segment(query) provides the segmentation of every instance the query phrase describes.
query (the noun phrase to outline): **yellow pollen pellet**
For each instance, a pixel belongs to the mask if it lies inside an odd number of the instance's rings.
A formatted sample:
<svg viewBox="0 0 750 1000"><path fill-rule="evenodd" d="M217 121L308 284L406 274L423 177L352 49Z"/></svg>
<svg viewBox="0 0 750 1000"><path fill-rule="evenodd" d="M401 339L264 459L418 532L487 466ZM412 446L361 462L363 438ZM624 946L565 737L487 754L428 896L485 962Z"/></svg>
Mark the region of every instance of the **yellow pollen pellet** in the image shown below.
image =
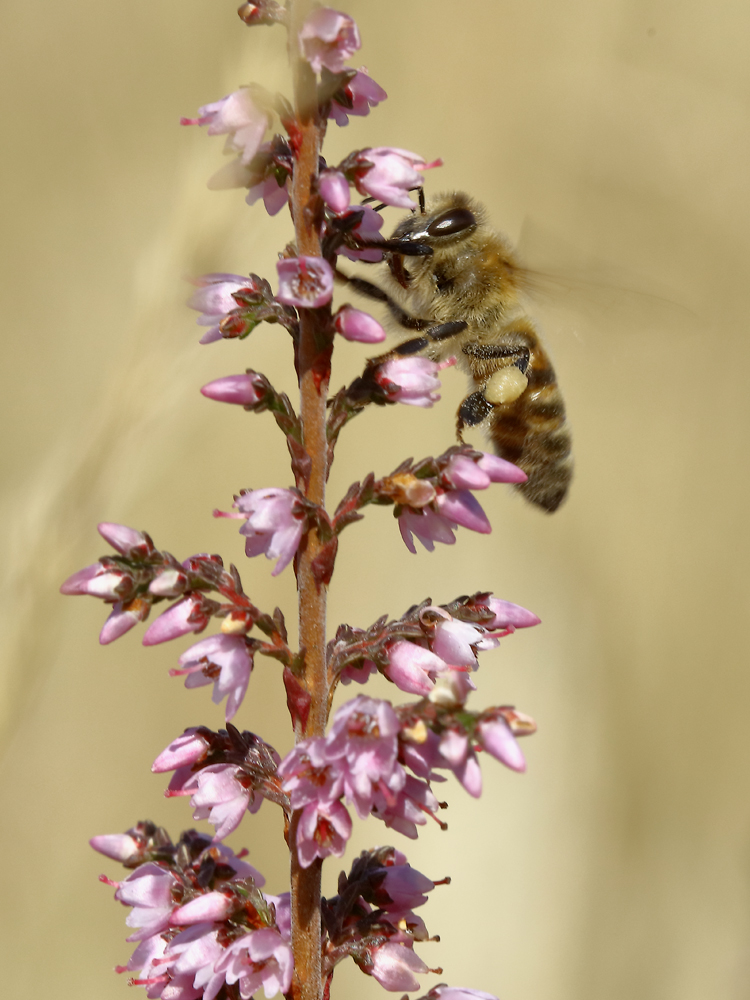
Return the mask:
<svg viewBox="0 0 750 1000"><path fill-rule="evenodd" d="M488 402L495 404L502 404L512 402L522 394L528 385L528 377L515 366L510 366L500 370L491 376L484 389L484 395Z"/></svg>

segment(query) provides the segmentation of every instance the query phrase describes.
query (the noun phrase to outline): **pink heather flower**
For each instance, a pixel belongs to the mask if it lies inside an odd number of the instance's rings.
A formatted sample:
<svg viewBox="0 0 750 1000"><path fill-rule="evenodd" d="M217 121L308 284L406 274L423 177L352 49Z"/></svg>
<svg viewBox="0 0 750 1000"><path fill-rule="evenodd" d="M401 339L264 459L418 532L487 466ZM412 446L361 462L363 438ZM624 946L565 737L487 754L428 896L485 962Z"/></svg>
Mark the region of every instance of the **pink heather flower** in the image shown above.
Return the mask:
<svg viewBox="0 0 750 1000"><path fill-rule="evenodd" d="M126 926L141 928L127 939L130 941L141 940L166 929L169 924L172 911L175 905L172 891L177 885L177 881L173 874L152 862L148 862L137 869L119 884L114 898L133 909L126 919Z"/></svg>
<svg viewBox="0 0 750 1000"><path fill-rule="evenodd" d="M178 926L186 926L204 922L220 922L226 919L235 907L235 901L220 891L213 891L196 897L186 904L174 910L169 923Z"/></svg>
<svg viewBox="0 0 750 1000"><path fill-rule="evenodd" d="M190 1000L194 997L201 997L205 1000L213 1000L225 982L223 974L214 972L214 966L224 954L224 949L218 942L218 934L213 923L204 922L189 927L178 934L169 942L165 956L172 963L168 967L171 979L169 985L161 995L164 1000ZM189 992L183 992L185 982ZM177 991L172 991L176 985Z"/></svg>
<svg viewBox="0 0 750 1000"><path fill-rule="evenodd" d="M526 762L523 754L507 722L501 716L494 719L481 721L477 727L476 734L477 739L482 747L499 761L515 771L522 772L526 771Z"/></svg>
<svg viewBox="0 0 750 1000"><path fill-rule="evenodd" d="M519 467L493 454L484 453L482 457L477 464L489 477L491 482L504 482L519 483L526 482L528 477Z"/></svg>
<svg viewBox="0 0 750 1000"><path fill-rule="evenodd" d="M342 72L346 60L362 46L356 22L346 14L324 7L313 11L306 20L299 33L299 42L302 55L310 64L315 73L320 73L323 66L333 74Z"/></svg>
<svg viewBox="0 0 750 1000"><path fill-rule="evenodd" d="M438 495L435 502L439 514L454 526L459 525L481 533L491 533L491 526L480 504L470 492L465 490L458 490Z"/></svg>
<svg viewBox="0 0 750 1000"><path fill-rule="evenodd" d="M133 549L138 549L142 547L148 547L148 543L144 534L121 524L106 522L97 524L97 529L103 538L122 555L127 555Z"/></svg>
<svg viewBox="0 0 750 1000"><path fill-rule="evenodd" d="M301 256L296 258L290 258L278 261L276 266L279 279L279 289L276 298L284 304L302 308L318 308L331 301L333 288L333 272L326 259L315 257Z"/></svg>
<svg viewBox="0 0 750 1000"><path fill-rule="evenodd" d="M388 205L408 209L414 208L414 203L408 194L409 190L422 187L424 180L419 171L442 165L440 159L428 164L419 156L406 150L390 147L364 148L358 155L357 159L359 166L356 173L355 184L360 193L377 199Z"/></svg>
<svg viewBox="0 0 750 1000"><path fill-rule="evenodd" d="M308 867L317 858L324 858L330 855L341 857L346 849L346 844L351 834L352 822L349 813L340 801L319 801L308 803L302 811L297 829L297 850L299 862L302 867Z"/></svg>
<svg viewBox="0 0 750 1000"><path fill-rule="evenodd" d="M89 840L90 846L107 857L124 863L130 858L139 853L139 846L136 840L128 834L113 834L109 835L97 835Z"/></svg>
<svg viewBox="0 0 750 1000"><path fill-rule="evenodd" d="M361 695L339 708L325 741L325 755L339 775L344 794L349 802L353 802L360 817L365 818L372 809L376 790L387 788L392 793L400 792L405 780L405 773L397 762L399 721L389 702Z"/></svg>
<svg viewBox="0 0 750 1000"><path fill-rule="evenodd" d="M340 682L345 685L354 682L361 684L366 683L371 674L377 673L377 667L373 661L369 660L364 660L358 665L351 664L346 666L341 672L339 676Z"/></svg>
<svg viewBox="0 0 750 1000"><path fill-rule="evenodd" d="M240 937L227 947L223 956L215 963L215 972L223 974L229 986L239 981L239 989L242 1000L247 1000L262 987L266 998L270 998L280 993L284 994L289 991L293 970L293 958L291 947L282 938L277 929L263 928Z"/></svg>
<svg viewBox="0 0 750 1000"><path fill-rule="evenodd" d="M200 391L206 397L217 401L247 406L255 405L263 398L261 392L264 384L261 377L254 373L232 375L217 379L203 386Z"/></svg>
<svg viewBox="0 0 750 1000"><path fill-rule="evenodd" d="M244 636L221 633L202 640L191 647L178 658L183 669L172 671L173 676L186 674L185 687L190 689L214 683L212 700L217 705L227 696L225 719L229 721L234 717L244 698L253 666L253 659Z"/></svg>
<svg viewBox="0 0 750 1000"><path fill-rule="evenodd" d="M274 175L265 178L260 182L250 187L245 200L248 205L252 205L262 198L267 212L270 216L274 216L289 202L289 192L287 180L280 185Z"/></svg>
<svg viewBox="0 0 750 1000"><path fill-rule="evenodd" d="M269 488L246 492L234 503L239 512L248 519L240 529L240 533L246 536L245 550L248 557L264 554L269 559L279 558L271 574L275 577L289 564L296 552L305 529L305 519L294 493L284 488Z"/></svg>
<svg viewBox="0 0 750 1000"><path fill-rule="evenodd" d="M447 663L433 652L407 640L399 640L388 647L389 663L383 673L402 691L424 697L428 695L434 686L434 677L447 669Z"/></svg>
<svg viewBox="0 0 750 1000"><path fill-rule="evenodd" d="M395 798L391 795L387 796L380 790L376 795L376 800L373 812L375 816L383 821L388 828L392 828L413 840L417 838L417 826L426 824L426 814L436 815L439 804L428 783L407 774L404 785Z"/></svg>
<svg viewBox="0 0 750 1000"><path fill-rule="evenodd" d="M441 398L436 391L441 385L436 373L447 363L438 363L423 357L406 357L392 359L379 366L375 375L376 380L386 393L389 400L419 407L430 407Z"/></svg>
<svg viewBox="0 0 750 1000"><path fill-rule="evenodd" d="M386 334L382 326L369 314L346 304L339 309L335 315L334 320L336 329L346 340L368 343L377 343L386 339Z"/></svg>
<svg viewBox="0 0 750 1000"><path fill-rule="evenodd" d="M188 300L188 306L202 313L197 320L198 325L211 327L201 339L199 343L206 344L223 339L219 323L230 313L239 307L232 295L242 289L254 290L253 284L250 278L228 273L210 273L192 281L199 287Z"/></svg>
<svg viewBox="0 0 750 1000"><path fill-rule="evenodd" d="M406 507L398 518L400 532L405 544L412 553L417 554L412 535L416 537L429 552L434 550L434 542L439 542L445 544L455 544L455 538L453 531L454 523L441 515L429 507L424 507L419 512Z"/></svg>
<svg viewBox="0 0 750 1000"><path fill-rule="evenodd" d="M352 230L352 235L364 241L376 241L383 240L380 231L383 225L383 217L368 205L358 205L355 210L364 212L362 219ZM361 260L368 263L377 263L383 259L383 252L374 248L369 248L361 250L355 250L343 245L338 248L337 253L341 254L353 261Z"/></svg>
<svg viewBox="0 0 750 1000"><path fill-rule="evenodd" d="M282 780L284 789L290 796L292 808L296 810L316 801L332 801L340 797L342 790L342 781L340 773L335 767L330 766L326 753L326 738L302 739L284 758L278 768L278 775Z"/></svg>
<svg viewBox="0 0 750 1000"><path fill-rule="evenodd" d="M427 900L425 893L432 891L436 885L431 880L405 862L385 868L386 873L376 892L378 906L392 909L411 910L417 906L423 905ZM380 901L384 893L387 899Z"/></svg>
<svg viewBox="0 0 750 1000"><path fill-rule="evenodd" d="M242 88L219 100L199 108L199 117L194 119L182 118L181 125L208 125L208 135L227 134L227 149L239 151L242 164L248 164L258 151L269 123L268 115L256 107L248 88Z"/></svg>
<svg viewBox="0 0 750 1000"><path fill-rule="evenodd" d="M337 215L343 214L349 208L350 200L350 184L342 172L330 169L326 169L321 172L319 180L319 192L327 206Z"/></svg>
<svg viewBox="0 0 750 1000"><path fill-rule="evenodd" d="M387 94L367 73L363 66L343 89L351 99L352 107L346 107L333 100L332 102L329 117L334 119L338 126L346 126L349 120L348 115L365 116L369 114L370 108L376 106L387 98Z"/></svg>
<svg viewBox="0 0 750 1000"><path fill-rule="evenodd" d="M150 604L146 601L137 599L124 604L120 602L115 603L111 612L100 632L99 639L100 644L108 644L120 637L146 618L150 609Z"/></svg>
<svg viewBox="0 0 750 1000"><path fill-rule="evenodd" d="M491 597L489 601L489 607L496 617L485 626L491 630L510 628L521 628L530 627L538 624L542 621L535 614L516 604Z"/></svg>
<svg viewBox="0 0 750 1000"><path fill-rule="evenodd" d="M452 666L462 666L476 669L478 665L476 654L476 650L485 650L495 648L499 645L499 640L488 636L479 628L468 623L453 619L440 622L437 626L431 642L432 651Z"/></svg>
<svg viewBox="0 0 750 1000"><path fill-rule="evenodd" d="M396 992L415 990L419 988L419 982L415 977L414 973L422 974L431 971L409 946L391 942L386 943L370 951L372 964L366 971L376 979L386 990Z"/></svg>
<svg viewBox="0 0 750 1000"><path fill-rule="evenodd" d="M200 607L200 601L189 598L185 598L173 605L159 616L148 628L142 640L143 645L149 646L165 642L189 633L198 631L205 627L208 619L202 614L196 613Z"/></svg>
<svg viewBox="0 0 750 1000"><path fill-rule="evenodd" d="M215 828L215 840L222 840L238 827L246 810L254 814L263 802L263 796L255 796L250 788L246 788L236 779L241 770L233 764L216 764L203 768L194 775L191 784L197 786L192 793L191 804L194 808L193 819L207 819Z"/></svg>

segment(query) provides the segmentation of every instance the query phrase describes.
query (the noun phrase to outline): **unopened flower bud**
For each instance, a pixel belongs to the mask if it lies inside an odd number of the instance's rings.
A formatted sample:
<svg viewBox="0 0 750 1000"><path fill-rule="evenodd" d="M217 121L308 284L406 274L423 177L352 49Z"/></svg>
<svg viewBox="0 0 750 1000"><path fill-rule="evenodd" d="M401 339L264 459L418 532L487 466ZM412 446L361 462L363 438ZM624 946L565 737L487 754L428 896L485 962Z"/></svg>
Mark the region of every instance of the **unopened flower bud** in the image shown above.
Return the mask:
<svg viewBox="0 0 750 1000"><path fill-rule="evenodd" d="M258 375L254 373L232 375L217 379L203 386L200 391L206 397L217 401L247 406L257 404L262 398L262 391L264 387L264 380Z"/></svg>
<svg viewBox="0 0 750 1000"><path fill-rule="evenodd" d="M319 183L319 189L321 196L328 207L336 214L342 214L348 209L350 202L350 188L348 180L340 171L332 170L325 170L321 172Z"/></svg>
<svg viewBox="0 0 750 1000"><path fill-rule="evenodd" d="M128 834L96 835L89 840L90 846L104 855L116 861L125 862L138 853L139 846L136 840Z"/></svg>
<svg viewBox="0 0 750 1000"><path fill-rule="evenodd" d="M336 329L346 340L368 343L377 343L386 339L386 333L382 326L369 314L347 304L341 307L337 312L334 319Z"/></svg>

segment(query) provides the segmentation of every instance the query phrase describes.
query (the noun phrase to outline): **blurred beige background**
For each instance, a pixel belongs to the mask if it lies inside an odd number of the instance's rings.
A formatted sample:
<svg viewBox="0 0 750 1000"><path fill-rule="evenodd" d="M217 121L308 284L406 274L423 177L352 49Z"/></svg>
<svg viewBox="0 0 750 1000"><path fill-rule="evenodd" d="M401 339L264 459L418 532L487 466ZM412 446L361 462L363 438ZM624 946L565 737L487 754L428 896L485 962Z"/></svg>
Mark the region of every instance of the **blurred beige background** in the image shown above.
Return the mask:
<svg viewBox="0 0 750 1000"><path fill-rule="evenodd" d="M361 60L391 96L374 114L330 135L331 162L356 146L390 144L445 158L444 169L428 174L428 190L464 186L487 204L494 220L551 271L570 275L539 306L575 433L577 476L568 505L549 519L498 487L485 498L495 531L489 539L464 532L455 547L409 556L387 511L376 510L344 536L330 619L363 626L428 594L440 602L482 587L534 609L545 621L484 661L476 704L514 703L539 719L525 777L485 763L485 795L478 802L450 786L449 832L428 828L414 845L372 823L359 827L351 851L390 838L432 877L452 876L423 913L443 943L420 948L446 981L490 991L504 1000L739 1000L750 997L750 805L747 794L750 693L744 638L747 603L749 144L748 7L738 0L520 2L351 0L365 42ZM104 612L96 601L60 599L58 582L105 551L94 524L109 519L144 528L176 555L215 550L239 563L247 591L265 608L280 602L294 618L291 571L272 581L265 560L245 561L235 524L210 518L240 486L289 485L284 446L268 419L211 404L196 392L208 380L254 365L291 391L288 343L276 328L259 329L249 341L200 347L184 277L212 270L273 272L274 255L291 233L285 214L272 221L233 192L208 193L204 182L221 163L221 141L178 126L178 117L252 79L285 88L281 31L243 29L229 0L96 0L37 5L7 0L3 7L4 174L3 553L3 894L1 943L6 996L136 998L112 967L127 960L124 914L96 875L119 871L85 845L93 833L120 831L147 815L176 833L191 824L187 802L162 798L164 780L149 773L150 760L186 725L223 723L206 690L188 693L167 672L189 640L144 651L136 631L106 649L96 643ZM447 447L464 383L449 372L438 408L366 413L344 437L332 480L332 501L356 478ZM274 663L261 661L237 722L286 750L289 740ZM268 805L233 837L280 892L286 876L278 816ZM377 983L348 968L334 982L337 997L383 995ZM334 382L354 374L366 352L344 343Z"/></svg>

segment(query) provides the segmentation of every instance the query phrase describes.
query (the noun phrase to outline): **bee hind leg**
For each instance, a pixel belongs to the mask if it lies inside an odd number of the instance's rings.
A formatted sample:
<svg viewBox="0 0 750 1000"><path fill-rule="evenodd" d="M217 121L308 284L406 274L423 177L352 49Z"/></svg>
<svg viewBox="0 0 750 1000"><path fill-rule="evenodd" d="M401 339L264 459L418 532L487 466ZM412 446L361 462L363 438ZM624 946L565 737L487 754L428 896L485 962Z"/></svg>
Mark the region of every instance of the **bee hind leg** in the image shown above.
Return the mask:
<svg viewBox="0 0 750 1000"><path fill-rule="evenodd" d="M479 390L472 393L463 400L457 412L457 423L456 427L458 440L463 444L463 427L472 427L482 423L492 412L495 407L485 398L483 390Z"/></svg>

